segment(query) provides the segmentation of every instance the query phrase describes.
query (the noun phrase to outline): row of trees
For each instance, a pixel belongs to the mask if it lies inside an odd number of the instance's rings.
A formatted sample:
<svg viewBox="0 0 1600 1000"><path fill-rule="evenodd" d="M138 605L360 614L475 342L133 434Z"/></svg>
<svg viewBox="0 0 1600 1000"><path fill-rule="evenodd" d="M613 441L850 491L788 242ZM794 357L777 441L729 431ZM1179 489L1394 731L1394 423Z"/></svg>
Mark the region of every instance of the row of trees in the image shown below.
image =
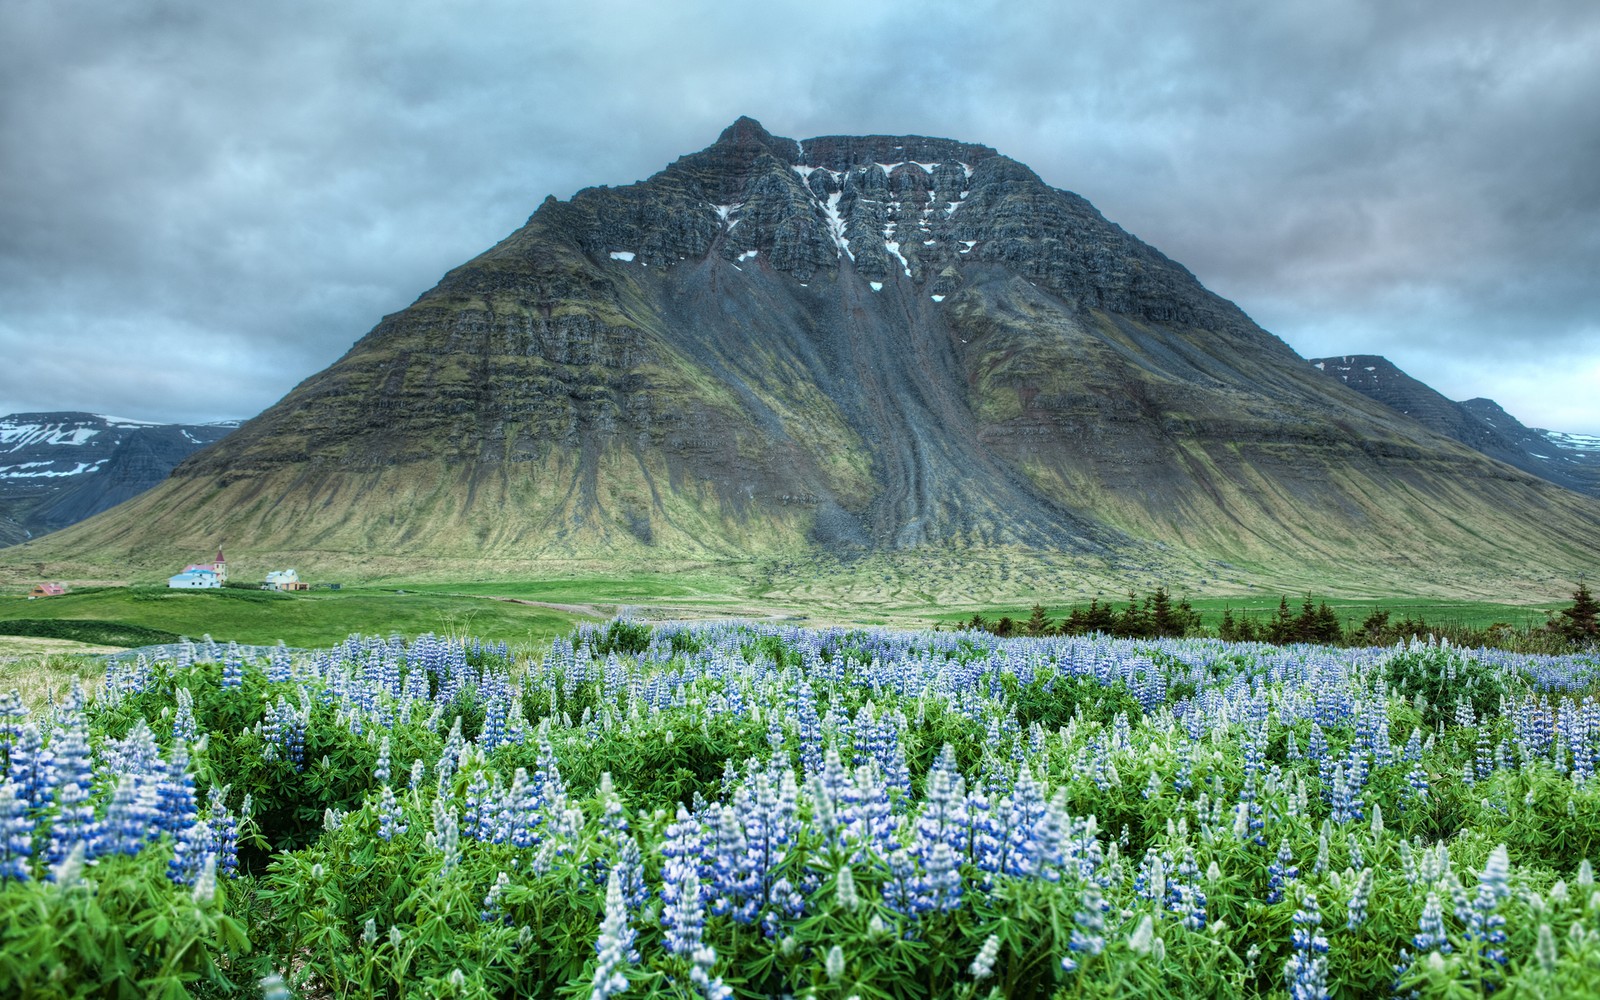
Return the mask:
<svg viewBox="0 0 1600 1000"><path fill-rule="evenodd" d="M1087 635L1096 632L1122 638L1180 637L1201 633L1201 617L1185 598L1175 601L1165 587L1159 587L1141 599L1131 590L1128 595L1128 603L1119 610L1112 602L1102 603L1096 596L1087 607L1074 606L1066 617L1058 622L1050 620L1041 604L1035 603L1027 621L1019 623L1006 615L989 622L982 614L974 614L964 627L985 630L1002 637L1017 636Z"/></svg>
<svg viewBox="0 0 1600 1000"><path fill-rule="evenodd" d="M1518 631L1502 622L1482 628L1443 622L1430 623L1409 613L1396 621L1389 610L1373 610L1358 625L1353 618L1343 623L1327 603L1305 596L1297 612L1283 596L1275 612L1267 617L1238 614L1226 607L1214 632L1203 627L1201 617L1185 598L1176 599L1162 586L1141 598L1131 590L1123 607L1096 597L1086 606L1076 604L1062 620L1052 620L1041 604L1035 603L1027 620L1018 621L1006 614L992 620L976 613L963 627L984 630L1003 637L1103 634L1121 638L1183 637L1214 634L1227 641L1256 641L1276 644L1309 643L1352 646L1387 645L1413 636L1440 635L1462 645L1496 645L1545 646L1565 644L1584 646L1600 643L1600 607L1583 582L1578 585L1571 606L1552 614L1543 629Z"/></svg>

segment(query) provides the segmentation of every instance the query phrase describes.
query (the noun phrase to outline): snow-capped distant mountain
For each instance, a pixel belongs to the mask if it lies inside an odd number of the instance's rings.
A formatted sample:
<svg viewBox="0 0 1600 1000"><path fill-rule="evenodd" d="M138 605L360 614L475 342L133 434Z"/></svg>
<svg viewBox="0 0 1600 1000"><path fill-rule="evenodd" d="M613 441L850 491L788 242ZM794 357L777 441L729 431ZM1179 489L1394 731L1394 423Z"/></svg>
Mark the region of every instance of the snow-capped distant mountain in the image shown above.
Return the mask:
<svg viewBox="0 0 1600 1000"><path fill-rule="evenodd" d="M168 424L81 412L15 413L0 418L0 544L13 544L68 525L110 508L163 480L187 455L222 438L238 426L238 421L222 421L210 424Z"/></svg>
<svg viewBox="0 0 1600 1000"><path fill-rule="evenodd" d="M1314 367L1357 391L1400 412L1427 427L1502 462L1578 492L1600 497L1600 438L1528 428L1494 401L1483 397L1454 402L1377 355L1354 355L1311 360Z"/></svg>
<svg viewBox="0 0 1600 1000"><path fill-rule="evenodd" d="M1600 436L1561 432L1544 429L1535 429L1535 432L1541 435L1557 447L1578 456L1586 458L1596 466L1600 466Z"/></svg>

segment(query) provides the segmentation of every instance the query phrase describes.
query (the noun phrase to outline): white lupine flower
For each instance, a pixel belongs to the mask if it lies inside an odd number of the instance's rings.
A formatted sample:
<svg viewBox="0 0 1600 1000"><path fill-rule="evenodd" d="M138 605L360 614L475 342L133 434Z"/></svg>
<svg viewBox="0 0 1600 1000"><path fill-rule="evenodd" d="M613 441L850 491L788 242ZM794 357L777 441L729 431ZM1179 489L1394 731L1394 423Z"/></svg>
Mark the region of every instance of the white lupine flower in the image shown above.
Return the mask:
<svg viewBox="0 0 1600 1000"><path fill-rule="evenodd" d="M841 945L834 944L828 951L825 958L825 972L830 982L837 982L844 975L844 958Z"/></svg>
<svg viewBox="0 0 1600 1000"><path fill-rule="evenodd" d="M992 975L994 963L997 957L1000 943L997 935L991 934L986 939L979 952L969 967L970 974L977 980L982 980Z"/></svg>
<svg viewBox="0 0 1600 1000"><path fill-rule="evenodd" d="M1554 973L1558 962L1558 952L1551 927L1547 924L1541 923L1538 928L1536 945L1534 950L1535 958L1543 970L1548 974Z"/></svg>
<svg viewBox="0 0 1600 1000"><path fill-rule="evenodd" d="M853 878L852 869L846 864L839 869L836 881L836 894L839 904L847 910L853 913L859 907L860 901Z"/></svg>
<svg viewBox="0 0 1600 1000"><path fill-rule="evenodd" d="M1153 919L1150 914L1145 914L1129 938L1129 947L1138 954L1146 954L1151 951L1155 940Z"/></svg>

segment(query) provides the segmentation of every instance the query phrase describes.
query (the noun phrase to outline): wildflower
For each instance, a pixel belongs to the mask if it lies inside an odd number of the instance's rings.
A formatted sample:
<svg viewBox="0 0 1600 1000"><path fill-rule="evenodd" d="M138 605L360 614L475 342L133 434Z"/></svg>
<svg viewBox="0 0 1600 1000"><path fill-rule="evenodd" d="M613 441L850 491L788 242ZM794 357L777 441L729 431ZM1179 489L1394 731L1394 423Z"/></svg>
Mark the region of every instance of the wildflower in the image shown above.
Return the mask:
<svg viewBox="0 0 1600 1000"><path fill-rule="evenodd" d="M1100 955L1105 948L1105 915L1108 905L1104 900L1099 885L1091 881L1086 884L1080 897L1080 907L1075 916L1075 925L1070 935L1069 952L1085 956ZM1070 954L1063 957L1061 963L1064 971L1074 971L1079 964Z"/></svg>
<svg viewBox="0 0 1600 1000"><path fill-rule="evenodd" d="M29 877L28 861L32 853L33 822L28 815L23 788L16 782L7 777L0 785L0 880L7 878L25 880Z"/></svg>
<svg viewBox="0 0 1600 1000"><path fill-rule="evenodd" d="M826 976L830 982L836 982L843 977L845 962L841 946L835 943L826 954L824 966Z"/></svg>
<svg viewBox="0 0 1600 1000"><path fill-rule="evenodd" d="M619 872L614 868L608 878L604 914L596 947L599 960L592 983L591 1000L604 1000L628 988L628 981L622 970L624 965L638 962L639 956L634 947L635 933L629 923Z"/></svg>
<svg viewBox="0 0 1600 1000"><path fill-rule="evenodd" d="M1000 942L998 936L994 934L989 934L969 968L970 973L976 980L982 980L992 975L994 964L998 955Z"/></svg>
<svg viewBox="0 0 1600 1000"><path fill-rule="evenodd" d="M1147 954L1152 950L1154 938L1154 924L1152 916L1147 913L1142 918L1129 938L1129 948L1139 954Z"/></svg>
<svg viewBox="0 0 1600 1000"><path fill-rule="evenodd" d="M1366 920L1368 904L1373 883L1373 874L1371 868L1364 868L1359 876L1347 906L1347 929L1354 929Z"/></svg>
<svg viewBox="0 0 1600 1000"><path fill-rule="evenodd" d="M1444 931L1442 903L1436 892L1428 891L1423 911L1419 921L1419 931L1413 938L1413 945L1421 952L1437 951L1448 955L1452 949Z"/></svg>
<svg viewBox="0 0 1600 1000"><path fill-rule="evenodd" d="M853 912L860 906L860 899L857 893L851 869L848 865L842 865L837 873L835 894L839 905L848 911Z"/></svg>
<svg viewBox="0 0 1600 1000"><path fill-rule="evenodd" d="M1294 927L1290 941L1294 950L1285 967L1285 977L1292 1000L1324 1000L1328 995L1326 980L1328 941L1319 931L1321 917L1315 895L1307 892L1293 918Z"/></svg>
<svg viewBox="0 0 1600 1000"><path fill-rule="evenodd" d="M262 1000L292 1000L292 996L280 974L272 973L260 979L259 983L262 994Z"/></svg>

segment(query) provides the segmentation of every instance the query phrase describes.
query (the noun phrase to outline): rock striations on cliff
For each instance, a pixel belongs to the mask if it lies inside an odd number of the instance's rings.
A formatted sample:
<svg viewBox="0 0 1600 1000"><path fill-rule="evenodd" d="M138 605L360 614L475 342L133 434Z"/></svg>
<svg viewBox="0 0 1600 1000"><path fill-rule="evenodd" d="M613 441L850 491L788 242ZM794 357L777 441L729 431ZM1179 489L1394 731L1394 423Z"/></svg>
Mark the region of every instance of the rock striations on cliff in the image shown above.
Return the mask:
<svg viewBox="0 0 1600 1000"><path fill-rule="evenodd" d="M851 559L873 552L915 561L937 553L1094 564L1103 579L1136 569L1184 580L1252 573L1290 580L1331 573L1412 581L1455 568L1498 570L1508 538L1553 572L1594 561L1597 505L1479 454L1327 378L1184 269L1021 164L985 146L920 136L783 138L742 117L714 143L639 183L546 200L524 226L373 329L344 356L217 446L186 461L166 485L27 554L36 562L73 558L97 545L129 555L226 537L230 552L291 553L301 566L338 555L474 567L477 573L529 574L552 559L632 566L641 561Z"/></svg>

